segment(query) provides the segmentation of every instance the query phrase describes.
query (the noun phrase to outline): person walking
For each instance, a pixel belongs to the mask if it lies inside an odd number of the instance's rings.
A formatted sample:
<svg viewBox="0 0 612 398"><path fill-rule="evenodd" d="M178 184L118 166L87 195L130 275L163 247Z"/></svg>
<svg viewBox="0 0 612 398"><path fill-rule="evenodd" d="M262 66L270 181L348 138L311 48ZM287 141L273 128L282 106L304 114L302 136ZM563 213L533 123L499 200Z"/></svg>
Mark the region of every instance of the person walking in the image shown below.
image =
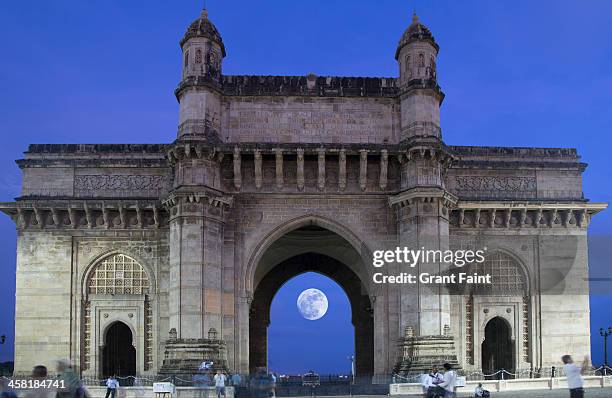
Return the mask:
<svg viewBox="0 0 612 398"><path fill-rule="evenodd" d="M570 394L570 398L584 398L584 381L582 377L582 373L588 370L590 361L588 356L585 356L583 361L582 366L576 365L570 355L565 355L561 358L564 365L564 369L567 380L567 383Z"/></svg>
<svg viewBox="0 0 612 398"><path fill-rule="evenodd" d="M214 378L217 396L217 398L220 398L222 394L224 398L226 398L225 387L226 380L226 376L220 371L222 370L218 370Z"/></svg>
<svg viewBox="0 0 612 398"><path fill-rule="evenodd" d="M116 375L113 375L108 378L106 382L107 389L105 398L109 398L110 394L111 398L115 398L117 389L119 387L119 383L117 379L116 380Z"/></svg>
<svg viewBox="0 0 612 398"><path fill-rule="evenodd" d="M456 371L452 370L452 366L448 363L445 363L443 366L445 370L443 377L443 381L436 384L441 387L445 390L444 398L455 398L455 389L457 378Z"/></svg>

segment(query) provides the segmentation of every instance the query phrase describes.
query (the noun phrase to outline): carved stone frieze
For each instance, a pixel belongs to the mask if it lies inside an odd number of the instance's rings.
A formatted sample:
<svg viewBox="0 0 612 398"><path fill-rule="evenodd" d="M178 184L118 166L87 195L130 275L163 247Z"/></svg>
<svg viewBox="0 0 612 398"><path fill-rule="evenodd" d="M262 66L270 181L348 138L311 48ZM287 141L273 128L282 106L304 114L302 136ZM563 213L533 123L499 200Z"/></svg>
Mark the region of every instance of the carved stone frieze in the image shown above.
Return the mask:
<svg viewBox="0 0 612 398"><path fill-rule="evenodd" d="M148 193L158 195L168 188L169 182L168 177L164 175L76 175L74 179L74 184L75 196L102 196L106 194L110 194L114 196L134 196L139 194Z"/></svg>
<svg viewBox="0 0 612 398"><path fill-rule="evenodd" d="M504 192L531 191L536 192L536 177L510 176L455 176L455 186L457 191L462 192L475 192L500 191Z"/></svg>

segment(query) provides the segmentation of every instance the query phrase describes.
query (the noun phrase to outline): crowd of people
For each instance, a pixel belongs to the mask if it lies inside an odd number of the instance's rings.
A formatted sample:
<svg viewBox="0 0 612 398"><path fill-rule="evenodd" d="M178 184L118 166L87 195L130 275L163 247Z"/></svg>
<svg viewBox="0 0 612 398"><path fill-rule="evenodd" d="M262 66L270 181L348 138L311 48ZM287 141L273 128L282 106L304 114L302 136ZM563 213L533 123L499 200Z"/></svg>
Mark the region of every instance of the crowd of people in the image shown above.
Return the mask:
<svg viewBox="0 0 612 398"><path fill-rule="evenodd" d="M441 373L438 367L434 365L428 374L423 375L421 382L423 387L423 394L425 398L456 398L455 392L457 385L457 373L452 369L452 365L445 363L443 366L443 372ZM570 395L570 398L584 398L584 381L582 374L590 369L590 360L588 356L584 358L584 360L581 365L575 364L570 355L564 355L561 359L564 365L564 371ZM479 382L474 392L474 398L489 398L492 394L482 386L484 385Z"/></svg>
<svg viewBox="0 0 612 398"><path fill-rule="evenodd" d="M247 379L238 374L229 375L220 370L213 372L211 368L203 367L200 372L193 377L193 385L203 387L215 386L217 398L226 398L226 386L231 385L235 388L234 393L238 398L242 391L248 391L251 398L276 398L276 388L277 376L263 368L259 368ZM27 398L86 398L90 396L69 361L57 361L57 374L54 380L61 381L60 388L52 388L44 387L28 389L23 396ZM451 364L445 363L441 372L437 366L433 366L428 374L424 375L421 381L425 398L455 398L455 392L458 385L458 376ZM570 355L564 355L561 359L564 365L564 372L571 398L584 398L584 381L582 374L590 368L590 361L587 356L581 364L575 364ZM115 398L120 385L116 376L112 375L106 379L105 384L107 389L105 398ZM47 368L41 364L34 368L30 377L33 380L49 380ZM17 398L16 394L7 384L5 379L0 379L0 398ZM479 383L474 392L474 398L488 398L492 395Z"/></svg>

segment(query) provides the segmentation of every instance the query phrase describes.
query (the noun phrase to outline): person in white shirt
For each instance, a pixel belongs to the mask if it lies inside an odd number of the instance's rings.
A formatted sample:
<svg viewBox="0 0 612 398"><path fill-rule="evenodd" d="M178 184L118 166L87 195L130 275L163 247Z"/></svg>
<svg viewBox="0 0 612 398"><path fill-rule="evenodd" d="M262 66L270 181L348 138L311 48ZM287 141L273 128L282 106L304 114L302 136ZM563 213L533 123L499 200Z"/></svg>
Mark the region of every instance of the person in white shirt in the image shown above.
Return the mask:
<svg viewBox="0 0 612 398"><path fill-rule="evenodd" d="M119 384L117 380L115 375L113 375L108 378L106 382L107 390L105 398L108 398L111 394L111 398L115 398L117 388L118 388Z"/></svg>
<svg viewBox="0 0 612 398"><path fill-rule="evenodd" d="M226 377L222 372L221 374L221 370L218 370L214 378L217 396L217 398L220 398L222 394L224 398L226 397L225 388Z"/></svg>
<svg viewBox="0 0 612 398"><path fill-rule="evenodd" d="M486 398L490 397L490 394L488 390L484 389L482 383L479 383L475 390L475 397L480 398Z"/></svg>
<svg viewBox="0 0 612 398"><path fill-rule="evenodd" d="M452 366L448 363L445 363L443 366L445 370L443 377L443 381L436 384L441 387L445 390L444 398L455 398L455 387L457 379L456 372L452 370Z"/></svg>
<svg viewBox="0 0 612 398"><path fill-rule="evenodd" d="M443 393L443 389L436 384L443 381L443 376L438 370L438 366L434 365L431 370L429 374L424 374L422 381L424 392L426 398L432 398L441 397Z"/></svg>
<svg viewBox="0 0 612 398"><path fill-rule="evenodd" d="M586 371L589 367L589 357L585 356L582 366L576 365L570 355L565 355L561 358L564 365L564 369L567 380L568 387L570 394L570 398L584 398L584 382L582 376L582 372Z"/></svg>

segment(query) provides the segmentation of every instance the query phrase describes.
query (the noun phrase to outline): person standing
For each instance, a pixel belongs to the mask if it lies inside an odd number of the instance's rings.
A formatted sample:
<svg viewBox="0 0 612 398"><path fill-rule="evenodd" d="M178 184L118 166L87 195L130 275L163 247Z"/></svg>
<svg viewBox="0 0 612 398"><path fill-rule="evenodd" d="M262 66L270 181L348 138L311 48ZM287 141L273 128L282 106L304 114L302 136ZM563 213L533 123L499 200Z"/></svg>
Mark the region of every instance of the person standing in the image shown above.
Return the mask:
<svg viewBox="0 0 612 398"><path fill-rule="evenodd" d="M277 379L276 375L272 372L270 374L270 395L272 398L276 398L276 385Z"/></svg>
<svg viewBox="0 0 612 398"><path fill-rule="evenodd" d="M584 382L582 376L582 372L585 372L589 367L589 357L585 356L582 366L576 365L570 355L565 355L561 358L564 365L564 369L567 380L567 383L570 394L570 398L584 398Z"/></svg>
<svg viewBox="0 0 612 398"><path fill-rule="evenodd" d="M214 378L217 396L217 398L220 398L222 394L224 398L226 397L225 389L226 377L221 371L222 370L218 370Z"/></svg>
<svg viewBox="0 0 612 398"><path fill-rule="evenodd" d="M115 375L113 375L108 378L106 382L107 390L105 398L109 398L110 394L111 398L115 398L116 394L116 391L119 386L119 382L117 380Z"/></svg>
<svg viewBox="0 0 612 398"><path fill-rule="evenodd" d="M452 368L452 367L449 363L445 363L443 366L445 370L443 377L443 381L436 384L441 387L445 390L444 398L455 398L455 389L457 378L456 372Z"/></svg>

